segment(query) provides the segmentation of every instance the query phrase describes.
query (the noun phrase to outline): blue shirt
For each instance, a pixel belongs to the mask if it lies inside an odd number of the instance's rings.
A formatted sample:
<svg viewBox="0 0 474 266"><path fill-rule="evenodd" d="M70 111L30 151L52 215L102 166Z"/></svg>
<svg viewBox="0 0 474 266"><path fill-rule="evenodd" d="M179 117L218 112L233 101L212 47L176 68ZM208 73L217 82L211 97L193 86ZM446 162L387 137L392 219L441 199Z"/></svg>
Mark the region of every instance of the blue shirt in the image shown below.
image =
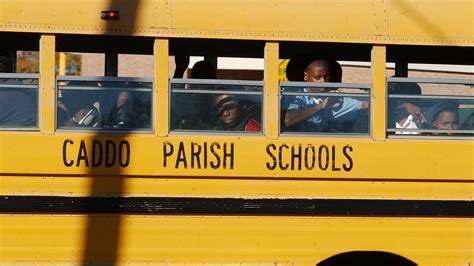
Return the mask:
<svg viewBox="0 0 474 266"><path fill-rule="evenodd" d="M333 121L342 122L339 120L355 120L357 113L356 111L360 110L362 106L362 101L346 97L342 97L341 105L337 108L327 108L318 112L309 118L307 120L292 127L295 131L304 132L321 132L326 122ZM324 98L316 96L298 95L300 96L288 97L283 98L283 108L287 110L303 110L311 107L324 101ZM309 90L304 89L305 93Z"/></svg>

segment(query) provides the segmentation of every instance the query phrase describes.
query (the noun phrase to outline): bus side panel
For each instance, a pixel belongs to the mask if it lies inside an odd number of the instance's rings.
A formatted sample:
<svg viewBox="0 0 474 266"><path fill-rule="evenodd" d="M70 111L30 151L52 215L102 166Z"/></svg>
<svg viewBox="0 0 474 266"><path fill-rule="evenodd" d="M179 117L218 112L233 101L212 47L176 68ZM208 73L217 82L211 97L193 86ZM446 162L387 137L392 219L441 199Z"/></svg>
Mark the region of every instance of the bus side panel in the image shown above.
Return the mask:
<svg viewBox="0 0 474 266"><path fill-rule="evenodd" d="M420 265L465 265L473 262L473 219L395 218L355 218L240 216L137 216L91 215L2 214L0 218L1 237L0 246L0 263L7 264L18 262L42 262L116 261L123 263L146 261L150 263L163 261L174 262L181 261L192 262L223 263L251 261L290 261L298 265L312 265L329 257L343 252L354 251L385 251L400 255ZM100 234L99 238L91 234Z"/></svg>
<svg viewBox="0 0 474 266"><path fill-rule="evenodd" d="M296 138L288 138L272 141L266 140L261 137L248 137L237 139L231 136L225 137L213 137L209 140L198 137L171 137L167 138L138 135L124 137L84 135L68 133L54 136L1 134L0 145L2 152L2 159L0 163L0 173L9 174L76 175L119 175L164 176L213 176L271 178L332 178L434 180L472 181L474 177L472 166L474 159L474 146L471 140L450 140L446 141L428 140L421 142L398 140L383 142L372 142L366 139L332 138L317 138L300 140ZM49 158L46 162L43 158Z"/></svg>

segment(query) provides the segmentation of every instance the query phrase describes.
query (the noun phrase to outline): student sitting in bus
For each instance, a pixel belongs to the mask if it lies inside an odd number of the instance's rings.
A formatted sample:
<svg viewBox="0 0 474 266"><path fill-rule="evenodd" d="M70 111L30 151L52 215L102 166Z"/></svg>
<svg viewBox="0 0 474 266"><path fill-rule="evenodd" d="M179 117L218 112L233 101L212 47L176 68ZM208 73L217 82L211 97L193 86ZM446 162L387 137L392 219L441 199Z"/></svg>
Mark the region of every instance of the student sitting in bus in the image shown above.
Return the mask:
<svg viewBox="0 0 474 266"><path fill-rule="evenodd" d="M388 123L391 128L404 129L420 129L429 127L426 123L427 121L423 110L421 109L419 101L417 99L403 98L392 100L391 98L389 101ZM415 95L421 95L421 87L415 83L390 83L388 89L388 93L394 95L394 94ZM413 131L400 131L395 131L395 134L419 134L419 132Z"/></svg>
<svg viewBox="0 0 474 266"><path fill-rule="evenodd" d="M117 128L130 128L132 123L132 100L130 96L131 93L128 91L120 91L117 96L116 105L113 107L106 120L106 127Z"/></svg>
<svg viewBox="0 0 474 266"><path fill-rule="evenodd" d="M368 108L368 102L345 97L322 97L301 95L291 98L290 102L282 105L287 106L284 119L284 126L298 132L321 132L327 127L326 125L330 120L335 121L340 118L350 116L354 121L358 110ZM326 59L318 59L309 64L304 71L304 81L309 82L326 82L337 81L338 73L334 73L335 78L333 80L331 70L335 70L335 66L331 65L331 61ZM306 92L337 92L334 90L329 90L319 87L307 87L302 90Z"/></svg>
<svg viewBox="0 0 474 266"><path fill-rule="evenodd" d="M434 109L434 118L432 122L432 127L433 129L442 130L457 130L458 128L459 120L458 109L457 107L453 105L441 104ZM447 133L447 135L451 135L453 133Z"/></svg>
<svg viewBox="0 0 474 266"><path fill-rule="evenodd" d="M224 94L215 97L215 100L217 108L218 117L217 130L240 131L261 131L261 125L254 119L248 111L248 107L243 105L241 100L240 102L237 97L232 95Z"/></svg>
<svg viewBox="0 0 474 266"><path fill-rule="evenodd" d="M0 88L0 126L13 127L22 126L36 126L37 117L37 92L27 89L10 88ZM0 73L11 73L13 70L12 61L9 55L5 52L0 51ZM1 79L0 83L5 86L12 85L17 86L23 84L20 80L12 79Z"/></svg>
<svg viewBox="0 0 474 266"><path fill-rule="evenodd" d="M213 99L212 95L206 94L181 94L179 98L173 98L172 107L177 106L180 108L172 109L172 112L179 113L171 116L176 118L172 123L174 128L178 127L180 129L209 129L211 124L215 123L216 119L213 115L214 110L211 109L213 105ZM190 79L217 79L216 68L207 60L203 60L195 63L191 70ZM189 63L189 57L178 55L175 56L176 68L174 76L176 78L181 78ZM196 84L191 86L194 88L198 88L209 89L209 86L204 84ZM196 114L200 114L199 118Z"/></svg>
<svg viewBox="0 0 474 266"><path fill-rule="evenodd" d="M92 92L91 93L82 91L78 92L74 92L62 91L62 96L60 101L57 105L57 127L85 127L96 128L102 126L102 116L98 107L96 99L97 99L96 94Z"/></svg>

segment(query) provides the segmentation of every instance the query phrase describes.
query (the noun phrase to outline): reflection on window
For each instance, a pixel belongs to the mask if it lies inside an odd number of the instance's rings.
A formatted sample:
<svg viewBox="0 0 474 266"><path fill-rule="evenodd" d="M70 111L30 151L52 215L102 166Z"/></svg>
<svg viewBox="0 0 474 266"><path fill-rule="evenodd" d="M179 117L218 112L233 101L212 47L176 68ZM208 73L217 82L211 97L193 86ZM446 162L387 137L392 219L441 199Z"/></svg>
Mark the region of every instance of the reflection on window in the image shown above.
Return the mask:
<svg viewBox="0 0 474 266"><path fill-rule="evenodd" d="M393 78L388 78L387 88L389 97L387 115L388 113L388 133L392 135L431 136L474 136L474 80L425 79Z"/></svg>
<svg viewBox="0 0 474 266"><path fill-rule="evenodd" d="M370 85L360 84L324 83L302 82L283 82L280 89L281 97L281 124L280 128L282 133L337 134L368 134L369 128L369 115Z"/></svg>
<svg viewBox="0 0 474 266"><path fill-rule="evenodd" d="M171 91L171 117L170 126L172 131L188 130L225 131L261 132L262 102L262 90L263 86L262 82L246 81L206 80L200 80L196 79L190 80L173 79L170 83Z"/></svg>
<svg viewBox="0 0 474 266"><path fill-rule="evenodd" d="M38 129L38 75L34 74L0 74L0 129Z"/></svg>
<svg viewBox="0 0 474 266"><path fill-rule="evenodd" d="M113 130L151 130L152 90L152 83L150 79L130 78L95 78L73 77L59 77L57 83L58 92L57 113L57 128L64 129L90 129Z"/></svg>

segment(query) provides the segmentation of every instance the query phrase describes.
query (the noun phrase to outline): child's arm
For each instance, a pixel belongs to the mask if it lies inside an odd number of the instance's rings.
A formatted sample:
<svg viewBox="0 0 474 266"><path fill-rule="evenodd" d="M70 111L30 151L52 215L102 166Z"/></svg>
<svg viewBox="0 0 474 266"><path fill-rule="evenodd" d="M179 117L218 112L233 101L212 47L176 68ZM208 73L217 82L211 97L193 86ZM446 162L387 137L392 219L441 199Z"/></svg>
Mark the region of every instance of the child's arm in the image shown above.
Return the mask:
<svg viewBox="0 0 474 266"><path fill-rule="evenodd" d="M316 104L308 108L299 110L295 109L290 109L286 111L284 121L285 127L290 127L307 120L308 119L320 111L326 108L328 102L328 98L327 97L324 101L319 104Z"/></svg>

